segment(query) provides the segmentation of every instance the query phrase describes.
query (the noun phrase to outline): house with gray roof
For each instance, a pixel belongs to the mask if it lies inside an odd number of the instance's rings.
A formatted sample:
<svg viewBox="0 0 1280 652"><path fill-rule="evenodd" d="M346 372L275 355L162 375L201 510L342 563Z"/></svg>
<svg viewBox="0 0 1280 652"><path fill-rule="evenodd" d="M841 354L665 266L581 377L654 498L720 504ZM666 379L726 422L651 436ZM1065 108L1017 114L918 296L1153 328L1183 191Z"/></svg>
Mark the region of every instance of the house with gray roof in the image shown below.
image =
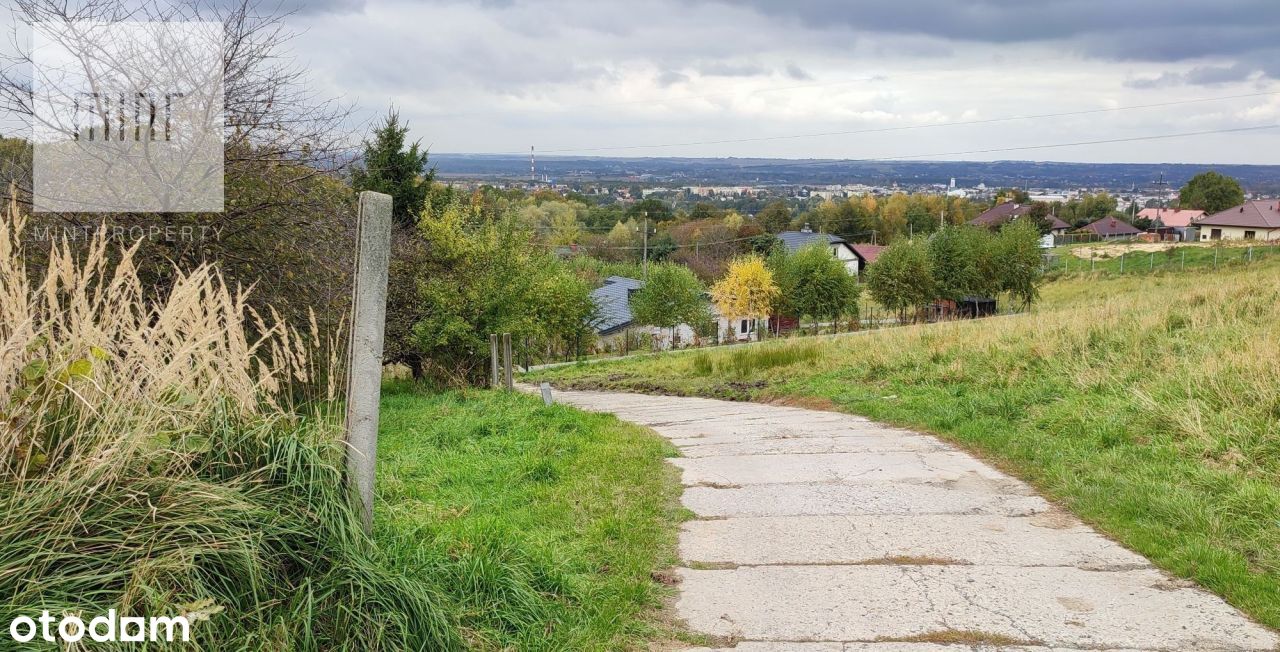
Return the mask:
<svg viewBox="0 0 1280 652"><path fill-rule="evenodd" d="M597 348L603 351L614 350L627 350L637 345L632 341L640 336L647 336L653 347L666 350L674 345L685 346L696 342L698 336L689 324L679 324L675 329L676 342L671 341L672 331L635 322L630 303L631 296L644 286L644 281L620 276L607 277L602 286L592 291L590 296L596 307L596 318L592 325L598 335ZM731 322L726 318L715 313L713 308L720 340L729 339L736 341L754 341L757 336L754 322L750 320L735 320Z"/></svg>
<svg viewBox="0 0 1280 652"><path fill-rule="evenodd" d="M864 266L863 259L855 250L853 245L843 238L832 234L822 233L815 233L807 228L800 231L783 231L776 235L788 252L794 252L811 245L820 244L828 246L833 254L845 265L847 271L852 275L859 275Z"/></svg>
<svg viewBox="0 0 1280 652"><path fill-rule="evenodd" d="M608 336L619 332L632 324L633 318L630 307L629 299L631 294L643 286L643 281L619 276L610 276L605 280L603 285L591 292L591 299L597 309L595 329L600 336Z"/></svg>

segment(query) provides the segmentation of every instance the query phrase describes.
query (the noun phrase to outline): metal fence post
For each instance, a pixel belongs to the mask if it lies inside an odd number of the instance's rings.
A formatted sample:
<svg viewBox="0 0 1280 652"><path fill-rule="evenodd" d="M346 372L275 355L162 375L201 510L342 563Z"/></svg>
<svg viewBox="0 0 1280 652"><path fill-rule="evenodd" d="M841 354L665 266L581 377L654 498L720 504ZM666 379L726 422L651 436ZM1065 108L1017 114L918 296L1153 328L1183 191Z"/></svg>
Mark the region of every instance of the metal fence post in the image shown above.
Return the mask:
<svg viewBox="0 0 1280 652"><path fill-rule="evenodd" d="M354 276L352 325L348 366L348 393L346 407L346 465L348 489L358 501L364 531L372 532L373 503L380 393L390 250L392 199L389 195L365 191L360 193L356 237L357 247Z"/></svg>

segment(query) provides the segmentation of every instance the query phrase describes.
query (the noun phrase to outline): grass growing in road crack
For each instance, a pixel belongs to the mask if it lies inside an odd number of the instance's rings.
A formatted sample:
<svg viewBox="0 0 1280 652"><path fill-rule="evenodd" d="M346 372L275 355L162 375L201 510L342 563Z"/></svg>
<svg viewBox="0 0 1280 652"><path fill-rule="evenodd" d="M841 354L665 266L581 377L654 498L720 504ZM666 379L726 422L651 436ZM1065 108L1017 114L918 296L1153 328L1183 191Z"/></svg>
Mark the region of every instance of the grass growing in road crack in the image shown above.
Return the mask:
<svg viewBox="0 0 1280 652"><path fill-rule="evenodd" d="M821 355L780 366L761 365L743 374L726 374L736 355L773 356L772 350L797 346L795 342L775 341L737 349L565 367L534 374L560 387L629 390L830 406L897 425L937 432L1025 479L1081 517L1174 574L1195 580L1262 622L1280 628L1280 259L1225 270L1126 276L1071 276L1045 286L1043 303L1029 315L901 328L849 337L813 338Z"/></svg>
<svg viewBox="0 0 1280 652"><path fill-rule="evenodd" d="M663 462L677 451L654 433L607 416L586 413L562 406L544 407L538 397L485 391L426 394L407 387L393 387L384 393L380 434L376 537L402 571L438 586L453 602L451 615L474 650L600 650L639 649L648 641L682 636L672 625L664 624L661 609L672 590L656 580L660 570L674 564L679 488L676 470Z"/></svg>

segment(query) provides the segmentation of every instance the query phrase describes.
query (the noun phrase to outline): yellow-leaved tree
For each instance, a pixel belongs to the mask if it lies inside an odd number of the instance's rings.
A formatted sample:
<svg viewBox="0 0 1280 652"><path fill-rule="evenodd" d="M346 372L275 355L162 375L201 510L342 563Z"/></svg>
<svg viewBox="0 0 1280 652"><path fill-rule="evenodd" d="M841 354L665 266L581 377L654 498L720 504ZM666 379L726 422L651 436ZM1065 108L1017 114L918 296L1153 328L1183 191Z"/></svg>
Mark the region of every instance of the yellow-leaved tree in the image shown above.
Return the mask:
<svg viewBox="0 0 1280 652"><path fill-rule="evenodd" d="M720 313L730 319L751 319L756 320L768 317L780 296L780 292L771 272L761 257L755 254L739 258L730 263L726 275L711 288L711 297Z"/></svg>

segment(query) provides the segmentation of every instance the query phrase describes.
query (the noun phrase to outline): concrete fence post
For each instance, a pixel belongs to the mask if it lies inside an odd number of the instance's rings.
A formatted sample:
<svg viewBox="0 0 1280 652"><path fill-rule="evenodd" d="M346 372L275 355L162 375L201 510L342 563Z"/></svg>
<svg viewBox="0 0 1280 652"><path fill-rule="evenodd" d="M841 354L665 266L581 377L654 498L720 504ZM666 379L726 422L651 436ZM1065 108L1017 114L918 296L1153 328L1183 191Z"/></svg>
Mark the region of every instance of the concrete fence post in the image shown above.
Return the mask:
<svg viewBox="0 0 1280 652"><path fill-rule="evenodd" d="M367 533L372 529L373 503L380 395L392 217L392 198L384 194L366 191L360 193L356 238L357 247L353 288L351 340L348 363L348 393L346 407L346 465L348 489L358 499L363 526Z"/></svg>

